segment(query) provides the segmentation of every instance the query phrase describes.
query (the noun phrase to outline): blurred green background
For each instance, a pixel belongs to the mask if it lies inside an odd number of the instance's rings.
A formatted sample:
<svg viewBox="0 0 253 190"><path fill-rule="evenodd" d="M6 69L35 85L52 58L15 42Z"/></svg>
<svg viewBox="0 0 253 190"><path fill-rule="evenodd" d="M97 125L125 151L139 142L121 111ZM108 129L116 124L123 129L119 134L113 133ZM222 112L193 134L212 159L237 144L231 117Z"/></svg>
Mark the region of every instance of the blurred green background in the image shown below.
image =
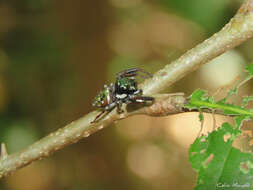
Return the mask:
<svg viewBox="0 0 253 190"><path fill-rule="evenodd" d="M161 68L220 29L235 13L242 2L241 0L160 0L153 1L135 0L77 0L71 1L61 0L0 0L0 141L6 143L8 152L12 153L20 150L51 132L80 117L93 109L91 105L93 98L103 85L113 81L116 73L124 69L134 67L140 67L152 73ZM187 160L187 149L197 135L200 126L197 114L181 114L181 115L162 118L154 118L138 116L122 121L56 153L48 158L33 164L0 181L0 190L141 190L192 189L196 176ZM183 79L167 91L191 93L195 88L202 88L214 91L219 87L229 84L238 75L243 76L243 68L253 57L251 51L252 41L248 41L237 49L229 52L215 61ZM206 125L212 127L211 117L207 116ZM249 84L243 92L248 93L252 90Z"/></svg>

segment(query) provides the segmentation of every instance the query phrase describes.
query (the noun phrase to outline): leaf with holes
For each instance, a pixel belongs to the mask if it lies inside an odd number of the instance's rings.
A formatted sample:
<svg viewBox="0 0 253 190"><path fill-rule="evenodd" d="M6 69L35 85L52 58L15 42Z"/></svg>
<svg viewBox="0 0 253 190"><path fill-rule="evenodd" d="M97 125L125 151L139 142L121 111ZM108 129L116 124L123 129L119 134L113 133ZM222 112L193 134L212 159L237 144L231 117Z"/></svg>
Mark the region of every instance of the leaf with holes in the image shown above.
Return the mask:
<svg viewBox="0 0 253 190"><path fill-rule="evenodd" d="M189 149L189 159L192 164L192 167L198 172L198 176L197 183L195 188L196 190L223 189L239 189L240 184L248 189L253 189L253 155L249 153L243 153L239 150L232 147L232 144L235 138L241 133L239 128L242 122L245 118L241 116L236 118L236 128L227 123L223 123L223 124L218 130L213 132L207 136L202 136L196 139Z"/></svg>
<svg viewBox="0 0 253 190"><path fill-rule="evenodd" d="M188 104L184 106L189 109L199 109L199 110L203 108L209 108L208 104L213 104L214 102L214 100L212 96L208 96L206 91L198 89L199 90L195 90L192 94Z"/></svg>

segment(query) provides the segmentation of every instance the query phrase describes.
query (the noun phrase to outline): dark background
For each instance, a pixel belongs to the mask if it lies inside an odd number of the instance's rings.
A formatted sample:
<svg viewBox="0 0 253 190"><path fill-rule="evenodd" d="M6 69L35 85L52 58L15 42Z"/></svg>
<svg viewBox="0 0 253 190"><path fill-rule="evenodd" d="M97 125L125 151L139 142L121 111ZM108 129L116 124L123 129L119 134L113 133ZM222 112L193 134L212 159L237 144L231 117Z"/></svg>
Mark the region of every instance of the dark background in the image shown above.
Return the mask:
<svg viewBox="0 0 253 190"><path fill-rule="evenodd" d="M105 83L109 83L113 81L117 72L133 67L140 67L152 73L161 68L220 29L235 13L242 2L241 0L149 0L76 0L72 1L62 0L0 0L0 141L6 143L8 152L12 153L22 149L51 132L67 124L94 109L91 105L93 98ZM179 114L181 115L162 118L154 118L138 116L122 121L56 153L43 161L38 161L7 178L1 180L0 189L5 190L108 190L141 190L192 189L196 175L187 159L187 149L197 135L199 128L198 114ZM253 44L250 40L235 50L231 51L218 61L190 75L166 91L175 92L184 92L188 94L198 87L214 91L221 86L229 84L239 75L243 76L243 67L252 60L251 48ZM212 117L207 115L205 129L212 128ZM251 89L249 85L242 92L247 94ZM217 123L224 121L224 117L219 117Z"/></svg>

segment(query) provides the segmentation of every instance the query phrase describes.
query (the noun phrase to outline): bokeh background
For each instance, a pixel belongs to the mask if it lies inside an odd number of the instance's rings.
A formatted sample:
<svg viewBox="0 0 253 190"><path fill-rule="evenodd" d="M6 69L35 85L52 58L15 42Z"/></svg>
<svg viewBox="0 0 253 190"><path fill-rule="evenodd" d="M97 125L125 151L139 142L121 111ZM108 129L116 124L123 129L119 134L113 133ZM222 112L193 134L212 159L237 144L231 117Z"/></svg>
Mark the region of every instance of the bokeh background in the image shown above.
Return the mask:
<svg viewBox="0 0 253 190"><path fill-rule="evenodd" d="M140 67L152 73L161 68L220 29L235 13L242 2L241 0L131 0L76 0L72 1L64 0L0 0L0 141L6 143L8 152L13 153L26 147L37 140L87 113L93 109L91 105L93 98L105 83L113 82L117 72L133 67ZM199 132L200 126L197 113L188 113L169 117L157 118L138 116L121 121L77 143L57 152L48 158L34 163L17 172L11 176L0 181L0 190L142 190L193 189L196 175L188 161L187 150ZM233 83L244 78L243 67L253 59L252 49L253 41L249 41L239 47L221 56L167 89L167 92L184 92L189 95L194 89L200 88L208 90L211 94L216 92L219 87L223 87L217 95L222 96ZM211 115L205 115L205 120L203 133L213 128L213 119ZM249 82L239 93L246 95L253 91ZM228 118L216 116L217 125ZM246 128L250 130L249 124Z"/></svg>

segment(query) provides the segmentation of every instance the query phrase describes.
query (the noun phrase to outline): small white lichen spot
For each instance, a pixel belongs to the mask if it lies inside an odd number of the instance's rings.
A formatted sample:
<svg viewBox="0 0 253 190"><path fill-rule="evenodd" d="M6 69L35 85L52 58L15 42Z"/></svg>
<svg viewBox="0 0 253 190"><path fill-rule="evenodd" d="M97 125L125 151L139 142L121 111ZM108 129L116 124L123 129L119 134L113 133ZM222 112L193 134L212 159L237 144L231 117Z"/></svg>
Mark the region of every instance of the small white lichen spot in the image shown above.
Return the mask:
<svg viewBox="0 0 253 190"><path fill-rule="evenodd" d="M188 60L190 59L186 60L186 64L190 64L190 60Z"/></svg>
<svg viewBox="0 0 253 190"><path fill-rule="evenodd" d="M98 128L98 130L100 130L104 128L103 124L102 126L101 124Z"/></svg>
<svg viewBox="0 0 253 190"><path fill-rule="evenodd" d="M121 119L123 119L125 117L124 114L120 114L119 117Z"/></svg>
<svg viewBox="0 0 253 190"><path fill-rule="evenodd" d="M64 133L68 133L68 131L70 130L66 129L65 128Z"/></svg>
<svg viewBox="0 0 253 190"><path fill-rule="evenodd" d="M85 132L83 135L83 137L88 137L90 134L91 133Z"/></svg>

